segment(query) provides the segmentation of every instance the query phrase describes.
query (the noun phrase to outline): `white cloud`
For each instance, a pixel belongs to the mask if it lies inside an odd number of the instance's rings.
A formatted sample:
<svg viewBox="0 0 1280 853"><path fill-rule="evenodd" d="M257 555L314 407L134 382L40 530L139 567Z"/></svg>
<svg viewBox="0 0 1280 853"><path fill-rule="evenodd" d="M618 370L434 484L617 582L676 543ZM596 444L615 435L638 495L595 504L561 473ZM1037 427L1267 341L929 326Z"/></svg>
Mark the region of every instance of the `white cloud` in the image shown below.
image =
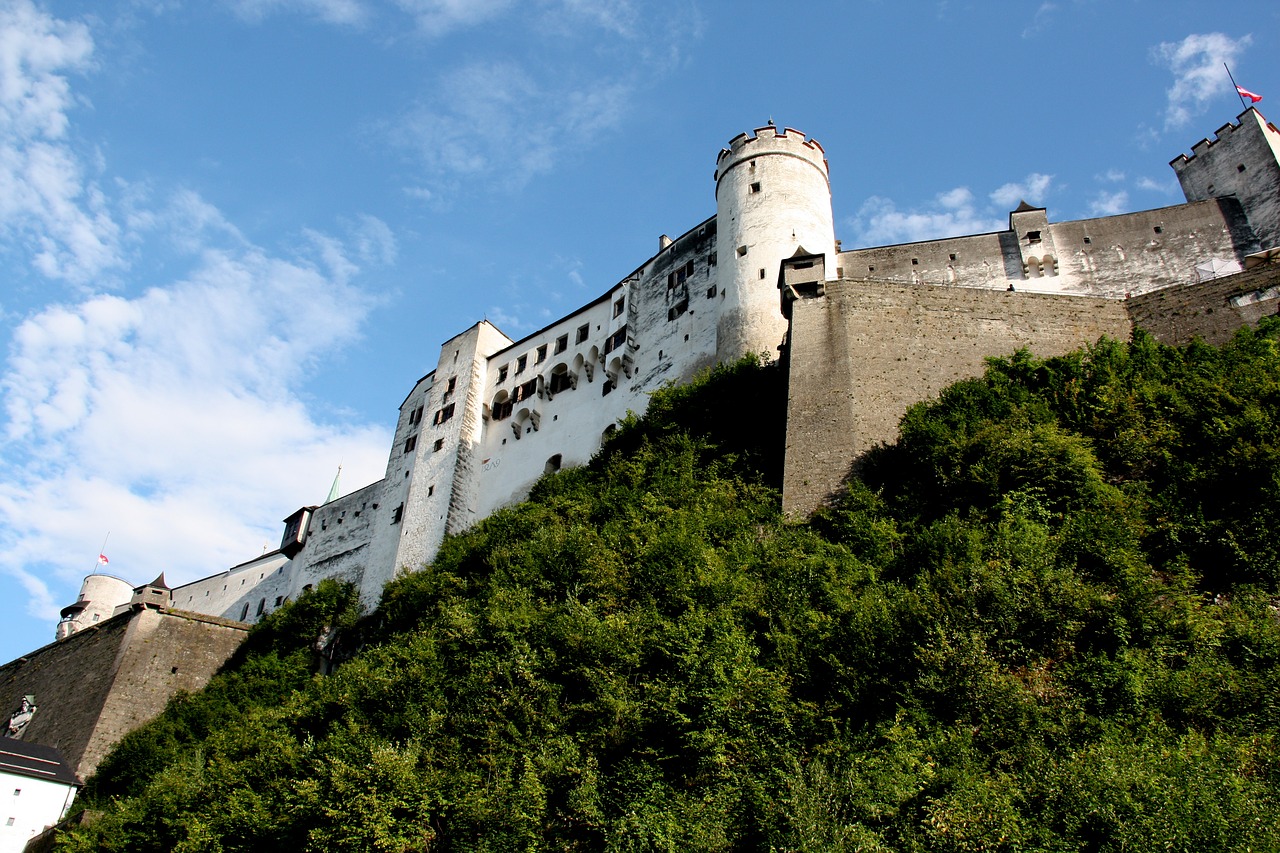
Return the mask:
<svg viewBox="0 0 1280 853"><path fill-rule="evenodd" d="M420 31L429 36L438 37L456 29L471 27L496 18L514 5L513 0L396 0L396 5L414 18Z"/></svg>
<svg viewBox="0 0 1280 853"><path fill-rule="evenodd" d="M1129 208L1127 191L1120 190L1115 192L1102 191L1090 202L1089 210L1090 216L1109 216L1126 212Z"/></svg>
<svg viewBox="0 0 1280 853"><path fill-rule="evenodd" d="M81 284L122 262L119 227L110 214L104 193L89 179L68 137L69 112L75 105L67 75L90 69L94 43L84 24L57 20L26 0L12 0L0 7L0 235L23 244L32 265L44 275Z"/></svg>
<svg viewBox="0 0 1280 853"><path fill-rule="evenodd" d="M204 249L189 276L135 297L96 295L74 304L47 307L18 326L1 384L5 395L5 439L0 451L7 470L0 484L0 566L33 590L33 607L47 611L50 603L32 566L66 583L85 573L95 536L112 531L112 569L139 580L168 570L170 580L188 580L254 556L262 542L276 540L276 521L295 506L320 498L340 459L350 478L364 483L381 477L389 438L383 427L326 423L307 410L296 390L321 356L357 335L371 301L348 282L358 269L343 243L313 234L311 256L283 259L251 246ZM186 197L176 200L180 209L200 211L211 231L232 232L209 221L210 211ZM185 229L192 220L165 216Z"/></svg>
<svg viewBox="0 0 1280 853"><path fill-rule="evenodd" d="M1022 32L1022 38L1035 38L1045 31L1051 22L1053 15L1058 9L1057 3L1045 1L1039 5L1031 21Z"/></svg>
<svg viewBox="0 0 1280 853"><path fill-rule="evenodd" d="M1021 182L1006 183L988 195L991 201L1002 207L1011 209L1023 201L1040 206L1044 204L1052 182L1053 176L1039 173L1031 173Z"/></svg>
<svg viewBox="0 0 1280 853"><path fill-rule="evenodd" d="M1000 230L1007 226L1004 221L976 208L973 194L968 188L960 187L939 194L932 202L920 209L903 212L889 199L878 197L869 198L850 222L854 245L858 246L891 244Z"/></svg>
<svg viewBox="0 0 1280 853"><path fill-rule="evenodd" d="M418 149L429 171L449 179L481 177L495 180L506 187L521 186L533 176L552 170L564 146L589 144L591 138L619 125L632 90L627 83L601 80L578 88L561 80L541 81L514 61L476 62L450 72L431 87L432 96L405 117L393 135L400 143Z"/></svg>
<svg viewBox="0 0 1280 853"><path fill-rule="evenodd" d="M1168 195L1173 195L1177 193L1179 186L1176 181L1170 180L1161 181L1147 177L1143 177L1137 181L1136 186L1142 190L1158 192Z"/></svg>
<svg viewBox="0 0 1280 853"><path fill-rule="evenodd" d="M1247 35L1234 40L1222 33L1191 34L1181 41L1162 43L1153 50L1156 61L1173 71L1175 82L1168 92L1168 107L1165 119L1165 129L1181 127L1202 111L1214 96L1232 91L1223 65L1232 63L1252 41L1251 36Z"/></svg>

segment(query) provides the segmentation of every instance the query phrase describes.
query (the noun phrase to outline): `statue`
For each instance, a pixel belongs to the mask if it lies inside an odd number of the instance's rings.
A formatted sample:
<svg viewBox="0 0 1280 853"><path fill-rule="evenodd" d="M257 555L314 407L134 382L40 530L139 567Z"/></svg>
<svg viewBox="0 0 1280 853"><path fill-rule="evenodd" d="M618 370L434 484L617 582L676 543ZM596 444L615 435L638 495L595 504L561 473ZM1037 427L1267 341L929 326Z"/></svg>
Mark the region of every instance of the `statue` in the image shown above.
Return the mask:
<svg viewBox="0 0 1280 853"><path fill-rule="evenodd" d="M11 738L20 739L25 729L32 719L38 708L36 704L34 695L29 694L24 696L19 709L12 714L9 719L5 736Z"/></svg>

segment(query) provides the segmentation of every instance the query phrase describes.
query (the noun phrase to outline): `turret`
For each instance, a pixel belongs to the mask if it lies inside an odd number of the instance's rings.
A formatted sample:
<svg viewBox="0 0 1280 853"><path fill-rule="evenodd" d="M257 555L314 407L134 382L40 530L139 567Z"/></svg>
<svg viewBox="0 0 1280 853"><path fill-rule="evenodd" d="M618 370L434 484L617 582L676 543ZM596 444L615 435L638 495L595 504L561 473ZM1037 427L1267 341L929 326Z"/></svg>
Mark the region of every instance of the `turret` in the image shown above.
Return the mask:
<svg viewBox="0 0 1280 853"><path fill-rule="evenodd" d="M55 638L62 640L83 629L112 616L116 608L129 602L133 594L133 587L124 580L106 574L91 574L84 579L78 600L73 604L62 608Z"/></svg>
<svg viewBox="0 0 1280 853"><path fill-rule="evenodd" d="M724 300L717 326L717 359L724 363L751 351L774 354L786 335L786 321L780 308L778 285L780 262L798 253L824 256L828 277L836 270L835 245L828 166L821 145L793 128L779 129L771 123L749 134L740 134L719 155L715 174L717 206L717 278Z"/></svg>

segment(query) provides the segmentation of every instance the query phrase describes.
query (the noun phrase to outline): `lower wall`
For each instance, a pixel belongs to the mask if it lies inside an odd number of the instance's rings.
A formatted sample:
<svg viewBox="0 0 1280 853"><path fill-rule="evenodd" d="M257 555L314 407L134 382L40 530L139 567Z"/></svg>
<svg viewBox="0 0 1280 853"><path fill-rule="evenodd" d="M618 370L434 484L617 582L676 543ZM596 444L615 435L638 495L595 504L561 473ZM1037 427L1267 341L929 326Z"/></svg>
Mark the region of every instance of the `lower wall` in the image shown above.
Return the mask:
<svg viewBox="0 0 1280 853"><path fill-rule="evenodd" d="M935 396L952 382L982 374L987 357L1007 355L1024 346L1042 356L1063 354L1105 336L1128 339L1131 324L1122 302L1096 298L962 288L903 286L864 282L828 281L824 297L797 300L791 304L787 441L783 490L783 510L792 517L811 514L848 479L855 460L877 444L894 440L900 420L910 405Z"/></svg>
<svg viewBox="0 0 1280 853"><path fill-rule="evenodd" d="M1270 263L1236 274L1191 285L1170 287L1127 300L1125 305L1134 325L1149 332L1161 342L1181 347L1196 337L1215 346L1224 343L1243 325L1255 325L1262 317L1280 313L1280 264Z"/></svg>
<svg viewBox="0 0 1280 853"><path fill-rule="evenodd" d="M23 740L56 747L82 779L90 775L111 747L127 733L158 714L177 692L200 690L247 636L246 625L191 613L146 609L123 613L0 667L0 708L17 708L24 695L34 694L38 710L23 735Z"/></svg>

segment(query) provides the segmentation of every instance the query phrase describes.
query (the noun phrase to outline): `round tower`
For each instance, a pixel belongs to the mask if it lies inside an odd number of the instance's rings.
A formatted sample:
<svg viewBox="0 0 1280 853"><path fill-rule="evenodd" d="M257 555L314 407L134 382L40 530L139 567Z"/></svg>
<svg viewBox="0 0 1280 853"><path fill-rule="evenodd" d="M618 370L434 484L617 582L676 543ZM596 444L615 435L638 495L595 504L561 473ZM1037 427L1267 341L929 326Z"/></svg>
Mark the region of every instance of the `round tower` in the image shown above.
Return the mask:
<svg viewBox="0 0 1280 853"><path fill-rule="evenodd" d="M133 596L134 588L124 580L106 574L91 574L84 579L78 600L73 604L62 609L56 631L56 639L63 640L82 629L109 618L117 607L128 604Z"/></svg>
<svg viewBox="0 0 1280 853"><path fill-rule="evenodd" d="M798 253L824 255L827 278L835 272L835 243L828 166L822 145L791 128L779 129L771 124L735 137L719 155L715 174L717 206L717 280L724 297L717 327L717 360L729 362L749 352L767 352L773 356L785 337L787 323L780 309L778 278L781 261Z"/></svg>

